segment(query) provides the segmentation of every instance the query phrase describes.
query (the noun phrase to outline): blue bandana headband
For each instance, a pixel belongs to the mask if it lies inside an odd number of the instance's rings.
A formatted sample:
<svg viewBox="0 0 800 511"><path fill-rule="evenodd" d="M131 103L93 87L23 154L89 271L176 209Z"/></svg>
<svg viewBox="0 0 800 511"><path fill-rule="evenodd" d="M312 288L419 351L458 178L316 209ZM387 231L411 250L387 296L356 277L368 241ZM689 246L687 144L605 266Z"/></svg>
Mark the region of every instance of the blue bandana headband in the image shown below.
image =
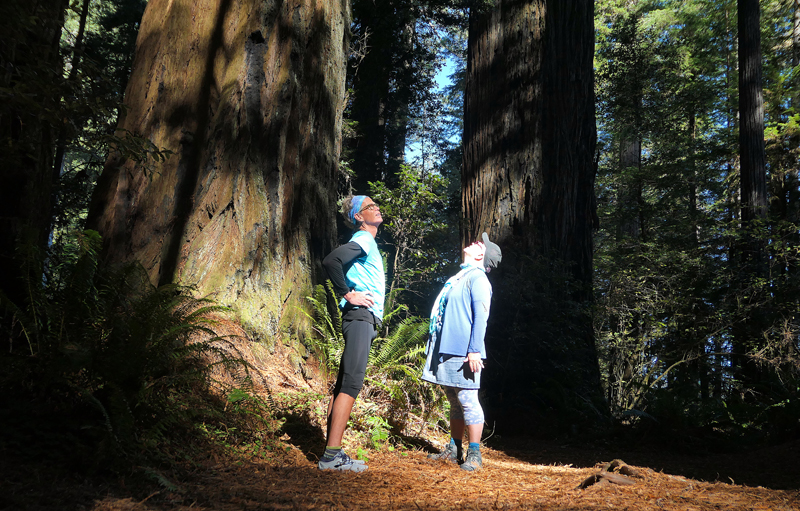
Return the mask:
<svg viewBox="0 0 800 511"><path fill-rule="evenodd" d="M361 211L361 206L367 197L363 195L354 196L351 202L351 209L348 213L348 218L350 222L354 225L356 224L355 215Z"/></svg>

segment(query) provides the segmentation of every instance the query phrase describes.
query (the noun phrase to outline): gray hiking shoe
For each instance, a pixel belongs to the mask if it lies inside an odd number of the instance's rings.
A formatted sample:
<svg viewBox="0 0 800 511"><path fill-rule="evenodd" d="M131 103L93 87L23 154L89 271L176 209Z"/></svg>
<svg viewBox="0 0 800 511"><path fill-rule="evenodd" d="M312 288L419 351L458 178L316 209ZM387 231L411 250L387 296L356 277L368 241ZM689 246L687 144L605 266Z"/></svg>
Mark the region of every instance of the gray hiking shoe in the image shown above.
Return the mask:
<svg viewBox="0 0 800 511"><path fill-rule="evenodd" d="M328 461L321 459L318 463L318 468L321 470L333 470L344 471L361 472L367 470L368 466L361 460L353 460L341 449L334 457L334 458Z"/></svg>
<svg viewBox="0 0 800 511"><path fill-rule="evenodd" d="M468 449L466 457L464 463L460 465L460 468L467 471L476 471L482 468L482 461L481 452L477 449Z"/></svg>
<svg viewBox="0 0 800 511"><path fill-rule="evenodd" d="M454 443L450 442L447 446L443 451L437 454L429 454L428 458L433 460L451 462L456 464L460 463L457 452L457 449Z"/></svg>

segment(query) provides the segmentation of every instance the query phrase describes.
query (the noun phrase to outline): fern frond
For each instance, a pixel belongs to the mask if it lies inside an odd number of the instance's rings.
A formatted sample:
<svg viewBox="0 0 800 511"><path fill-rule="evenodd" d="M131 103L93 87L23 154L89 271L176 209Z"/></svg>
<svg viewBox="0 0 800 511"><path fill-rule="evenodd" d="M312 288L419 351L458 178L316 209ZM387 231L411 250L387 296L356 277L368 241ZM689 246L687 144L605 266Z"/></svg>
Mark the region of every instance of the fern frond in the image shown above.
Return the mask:
<svg viewBox="0 0 800 511"><path fill-rule="evenodd" d="M399 362L403 360L408 360L411 353L417 353L427 340L428 330L428 323L426 319L412 316L401 321L388 337L376 339L374 344L378 347L371 354L370 365L379 368Z"/></svg>
<svg viewBox="0 0 800 511"><path fill-rule="evenodd" d="M317 337L309 339L309 343L331 372L338 370L338 363L344 348L344 340L341 330L341 312L335 300L335 294L332 283L328 280L325 285L318 285L314 287L313 295L306 298L312 306L313 314L309 314L305 309L300 311L312 320L312 329L317 333Z"/></svg>

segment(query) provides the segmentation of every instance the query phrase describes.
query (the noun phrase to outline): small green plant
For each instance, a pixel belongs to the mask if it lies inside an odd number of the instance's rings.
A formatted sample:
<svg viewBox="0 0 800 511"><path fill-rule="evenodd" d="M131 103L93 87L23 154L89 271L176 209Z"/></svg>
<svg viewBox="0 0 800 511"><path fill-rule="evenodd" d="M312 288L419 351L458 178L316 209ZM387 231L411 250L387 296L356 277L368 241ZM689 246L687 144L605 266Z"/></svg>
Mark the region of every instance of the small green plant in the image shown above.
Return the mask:
<svg viewBox="0 0 800 511"><path fill-rule="evenodd" d="M390 425L382 416L372 416L367 418L366 422L369 428L369 432L372 448L378 449L385 445L387 445L390 451L395 449L388 442L390 438Z"/></svg>
<svg viewBox="0 0 800 511"><path fill-rule="evenodd" d="M306 298L312 306L312 314L301 308L302 313L311 319L313 328L318 337L309 338L310 347L317 355L331 374L338 371L339 362L344 348L344 340L341 328L342 319L340 310L335 300L335 294L332 283L329 279L324 285L316 285L312 295Z"/></svg>
<svg viewBox="0 0 800 511"><path fill-rule="evenodd" d="M366 434L368 443L374 447L387 444L390 439L390 432L396 436L404 432L411 424L410 418L419 417L417 434L428 425L435 425L443 418L442 405L446 401L438 386L427 384L421 380L421 368L424 361L424 348L428 332L428 319L410 316L398 320L408 309L402 304L385 314L384 321L388 326L388 334L375 339L370 353L364 387L358 401L366 403L363 411L355 410L353 424L356 429ZM313 307L313 314L305 313L311 318L318 337L309 341L311 347L323 361L331 374L335 374L344 345L341 330L341 314L335 301L330 281L325 285L316 286L313 296L308 298Z"/></svg>

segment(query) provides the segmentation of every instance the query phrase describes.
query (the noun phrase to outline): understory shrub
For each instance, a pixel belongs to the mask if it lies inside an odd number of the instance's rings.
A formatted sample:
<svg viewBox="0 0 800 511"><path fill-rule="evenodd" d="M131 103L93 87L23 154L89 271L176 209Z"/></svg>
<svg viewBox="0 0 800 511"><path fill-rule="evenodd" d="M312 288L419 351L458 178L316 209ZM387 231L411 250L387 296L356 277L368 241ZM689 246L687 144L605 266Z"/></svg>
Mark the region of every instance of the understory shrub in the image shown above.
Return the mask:
<svg viewBox="0 0 800 511"><path fill-rule="evenodd" d="M67 241L46 255L44 278L25 282L29 298L26 304L17 304L0 295L6 315L5 336L9 341L2 358L5 369L0 376L0 390L12 403L7 412L17 434L5 436L3 448L37 451L39 445L52 441L76 445L70 450L77 465L110 466L120 462L166 462L192 458L191 446L216 424L227 423L241 432L273 431L266 404L247 394L248 365L240 358L230 337L217 335L214 328L228 310L204 298L194 298L192 288L175 285L153 286L142 267L134 264L112 269L97 264L101 240L96 232L86 231L72 234ZM33 265L40 255L29 253ZM221 380L219 374L233 376Z"/></svg>

